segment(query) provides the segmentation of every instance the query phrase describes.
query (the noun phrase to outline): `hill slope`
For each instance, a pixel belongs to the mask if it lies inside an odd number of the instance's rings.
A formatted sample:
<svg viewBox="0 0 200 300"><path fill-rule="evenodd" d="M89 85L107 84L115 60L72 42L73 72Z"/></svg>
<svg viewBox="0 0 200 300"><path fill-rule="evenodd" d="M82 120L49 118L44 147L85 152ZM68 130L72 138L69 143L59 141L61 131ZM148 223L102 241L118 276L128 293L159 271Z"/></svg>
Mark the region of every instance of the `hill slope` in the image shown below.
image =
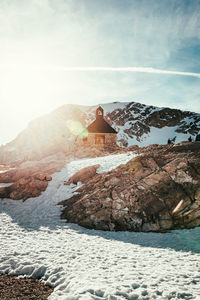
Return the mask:
<svg viewBox="0 0 200 300"><path fill-rule="evenodd" d="M115 103L101 104L104 110L105 118L118 132L118 142L123 144L125 147L133 145L146 146L153 143L160 144L165 144L168 138L174 139L176 143L187 139L190 135L194 137L198 132L200 128L200 114L192 112L166 108L161 108L150 106L135 102L113 102ZM36 119L30 122L26 129L19 134L15 139L6 145L0 148L0 163L9 162L17 160L30 159L34 159L46 156L54 153L58 151L62 151L66 152L73 146L76 136L70 126L71 122L80 122L85 127L89 125L95 118L95 111L98 106L86 106L67 104L49 114Z"/></svg>

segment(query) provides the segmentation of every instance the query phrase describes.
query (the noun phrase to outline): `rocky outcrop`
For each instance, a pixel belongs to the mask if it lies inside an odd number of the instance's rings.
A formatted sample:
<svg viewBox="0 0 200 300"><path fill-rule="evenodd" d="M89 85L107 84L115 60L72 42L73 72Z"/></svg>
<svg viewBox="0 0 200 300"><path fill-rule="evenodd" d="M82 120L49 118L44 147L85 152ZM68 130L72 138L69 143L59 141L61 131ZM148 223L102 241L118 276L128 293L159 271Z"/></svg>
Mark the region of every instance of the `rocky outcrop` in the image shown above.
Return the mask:
<svg viewBox="0 0 200 300"><path fill-rule="evenodd" d="M25 200L31 197L38 197L41 193L41 192L45 191L48 185L48 182L52 180L51 174L52 174L58 171L63 167L66 162L65 158L61 155L57 155L59 156L54 156L48 157L40 161L27 161L14 168L4 172L0 173L0 183L13 183L9 186L0 188L0 198L9 198L14 200L18 200L22 199Z"/></svg>
<svg viewBox="0 0 200 300"><path fill-rule="evenodd" d="M1 186L1 183L12 183L9 186L0 187L0 192L0 198L10 198L14 200L18 200L21 199L25 200L31 197L36 197L40 195L46 189L48 185L48 181L52 179L51 175L59 170L71 159L102 156L121 151L125 151L126 150L115 148L116 149L110 148L100 149L93 147L74 147L74 151L69 153L65 155L61 153L57 153L56 155L50 156L38 161L26 161L22 163L12 164L12 166L0 166L0 186ZM86 168L76 173L67 184L73 183L77 183L79 181L84 182L96 175L96 171L100 165L98 165Z"/></svg>
<svg viewBox="0 0 200 300"><path fill-rule="evenodd" d="M76 184L79 182L85 182L89 180L87 179L89 179L96 175L96 170L101 166L98 164L96 165L87 167L82 169L77 172L70 178L68 182L65 183L65 185L70 185L71 183Z"/></svg>
<svg viewBox="0 0 200 300"><path fill-rule="evenodd" d="M25 200L32 197L38 197L41 193L41 192L46 190L48 183L46 180L40 180L33 177L28 177L30 178L21 178L15 183L8 187L6 187L0 188L0 198L9 198L14 200L18 200L22 199Z"/></svg>
<svg viewBox="0 0 200 300"><path fill-rule="evenodd" d="M154 145L138 150L140 155L130 161L125 165L120 166L114 170L103 174L98 174L92 178L84 185L79 188L73 197L60 203L65 206L61 217L69 222L76 223L84 227L105 230L117 230L142 231L146 232L151 231L159 232L171 229L188 228L192 228L200 225L200 143L189 143L165 146Z"/></svg>

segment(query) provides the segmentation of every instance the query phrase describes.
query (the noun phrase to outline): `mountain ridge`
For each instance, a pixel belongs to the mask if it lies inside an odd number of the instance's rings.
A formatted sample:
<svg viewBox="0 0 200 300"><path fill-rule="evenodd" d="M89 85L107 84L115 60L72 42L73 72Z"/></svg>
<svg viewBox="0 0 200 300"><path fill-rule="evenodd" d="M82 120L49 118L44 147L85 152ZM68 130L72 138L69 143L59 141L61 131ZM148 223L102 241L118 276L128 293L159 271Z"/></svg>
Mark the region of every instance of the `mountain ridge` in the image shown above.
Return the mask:
<svg viewBox="0 0 200 300"><path fill-rule="evenodd" d="M158 107L150 105L146 105L138 102L115 102L99 104L104 110L105 120L118 132L117 136L118 144L125 147L135 145L142 146L146 146L150 144L166 144L168 138L174 139L176 143L187 140L190 135L194 139L200 128L200 114L198 113L166 107ZM73 104L65 104L49 113L30 121L26 129L19 133L15 139L5 145L0 147L0 163L10 162L18 160L36 159L42 157L61 151L67 152L73 145L75 138L70 129L70 122L80 122L83 127L87 127L95 118L95 110L99 105L88 106Z"/></svg>

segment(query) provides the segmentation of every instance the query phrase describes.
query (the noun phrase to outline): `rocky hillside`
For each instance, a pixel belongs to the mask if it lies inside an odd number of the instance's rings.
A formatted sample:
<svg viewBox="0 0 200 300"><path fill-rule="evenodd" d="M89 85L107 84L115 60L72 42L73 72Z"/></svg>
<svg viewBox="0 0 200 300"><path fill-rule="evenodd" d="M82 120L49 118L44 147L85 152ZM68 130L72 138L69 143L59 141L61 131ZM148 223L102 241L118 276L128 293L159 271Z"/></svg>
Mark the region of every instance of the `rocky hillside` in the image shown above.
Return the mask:
<svg viewBox="0 0 200 300"><path fill-rule="evenodd" d="M185 140L190 136L195 137L200 128L200 114L168 108L160 108L146 105L134 102L113 102L115 103L102 104L105 113L105 117L110 124L118 131L118 143L122 143L125 147L133 145L146 146L150 144L165 144L168 138L174 139L175 143ZM0 147L0 163L12 162L18 160L36 159L51 155L59 151L67 152L72 149L77 136L82 130L94 120L97 106L84 106L67 104L61 107L49 114L34 120L30 122L26 129L19 134L16 139L4 146Z"/></svg>
<svg viewBox="0 0 200 300"><path fill-rule="evenodd" d="M152 144L166 144L167 139L169 138L173 139L176 143L186 140L190 135L194 137L200 129L200 114L187 111L183 111L175 109L165 108L160 108L152 106L148 106L140 103L131 102L122 107L107 113L107 118L118 131L118 140L122 142L125 146L137 145L140 146L146 146Z"/></svg>
<svg viewBox="0 0 200 300"><path fill-rule="evenodd" d="M77 189L75 194L71 198L60 203L65 207L61 217L71 223L76 223L84 227L103 230L114 230L143 231L147 232L152 231L160 232L171 229L192 228L196 226L200 226L200 142L193 143L185 143L174 145L167 145L163 146L155 145L138 149L138 156L127 163L109 172L90 176L92 169L90 169L88 178L86 168L74 175L68 183L80 181L85 181L84 185Z"/></svg>

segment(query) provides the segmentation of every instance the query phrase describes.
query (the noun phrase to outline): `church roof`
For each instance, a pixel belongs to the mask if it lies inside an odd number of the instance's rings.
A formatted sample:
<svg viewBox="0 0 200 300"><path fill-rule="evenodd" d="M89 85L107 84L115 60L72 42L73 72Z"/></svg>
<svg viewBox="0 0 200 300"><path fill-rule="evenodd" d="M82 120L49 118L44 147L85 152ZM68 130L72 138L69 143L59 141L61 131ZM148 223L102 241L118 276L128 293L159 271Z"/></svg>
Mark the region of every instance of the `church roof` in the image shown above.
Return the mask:
<svg viewBox="0 0 200 300"><path fill-rule="evenodd" d="M117 133L116 130L111 127L103 118L98 118L100 119L97 119L88 126L87 129L89 133Z"/></svg>

